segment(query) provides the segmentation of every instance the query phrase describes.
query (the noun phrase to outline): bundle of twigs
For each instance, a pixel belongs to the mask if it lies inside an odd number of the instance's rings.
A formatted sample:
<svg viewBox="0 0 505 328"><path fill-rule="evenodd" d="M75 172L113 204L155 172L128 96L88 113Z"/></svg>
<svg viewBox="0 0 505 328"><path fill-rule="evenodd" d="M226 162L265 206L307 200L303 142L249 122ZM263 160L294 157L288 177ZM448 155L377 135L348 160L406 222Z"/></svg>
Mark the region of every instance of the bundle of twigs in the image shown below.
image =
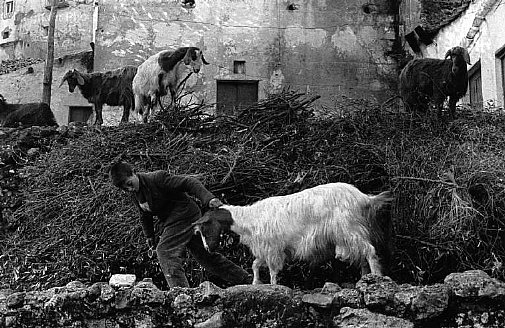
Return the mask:
<svg viewBox="0 0 505 328"><path fill-rule="evenodd" d="M397 280L421 282L437 281L453 270L483 268L497 276L504 273L499 266L505 254L503 247L504 177L503 151L505 144L504 118L499 115L478 116L448 124L429 118L415 118L401 114L385 114L363 101L363 110L327 119L312 117L311 104L317 98L286 90L240 112L237 117L212 119L204 114L208 107L202 103L180 108L179 114L165 113L157 123L86 130L80 138L64 146L58 146L25 171L26 203L15 212L19 229L1 240L2 262L0 277L4 288L30 289L61 285L75 278L91 282L107 280L112 273L131 272L140 277L152 277L162 288L165 282L156 262L147 257L145 243L135 209L126 196L110 184L106 170L111 162L120 159L128 161L139 171L164 169L176 174L189 174L197 177L226 203L242 205L270 196L286 194L319 184L338 181L353 183L368 194L390 189L397 195L392 214L397 235L393 242L397 245L392 274ZM285 285L307 288L319 287L326 281L336 281L335 263L326 264L314 270L304 264L286 265L281 280ZM232 235L223 239L224 254L250 271L250 254ZM188 278L193 285L210 278L189 256L186 262ZM184 112L190 117L184 121Z"/></svg>

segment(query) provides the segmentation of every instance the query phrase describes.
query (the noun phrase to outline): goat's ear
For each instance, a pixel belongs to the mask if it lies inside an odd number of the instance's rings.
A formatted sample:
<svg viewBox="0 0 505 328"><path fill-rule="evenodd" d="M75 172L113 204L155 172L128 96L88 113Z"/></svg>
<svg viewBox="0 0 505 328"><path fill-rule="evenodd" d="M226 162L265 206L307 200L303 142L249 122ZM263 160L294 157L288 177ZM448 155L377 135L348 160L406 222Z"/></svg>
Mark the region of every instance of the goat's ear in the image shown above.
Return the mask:
<svg viewBox="0 0 505 328"><path fill-rule="evenodd" d="M85 82L81 74L75 74L77 81L79 85L84 85L85 83Z"/></svg>
<svg viewBox="0 0 505 328"><path fill-rule="evenodd" d="M208 65L210 64L205 60L205 58L203 52L201 52L201 57L203 64Z"/></svg>
<svg viewBox="0 0 505 328"><path fill-rule="evenodd" d="M186 52L185 57L184 55L183 61L185 65L189 65L191 62L191 52L193 51L191 47L189 47Z"/></svg>
<svg viewBox="0 0 505 328"><path fill-rule="evenodd" d="M449 57L451 57L452 53L452 49L449 49L446 53L444 58L447 59Z"/></svg>

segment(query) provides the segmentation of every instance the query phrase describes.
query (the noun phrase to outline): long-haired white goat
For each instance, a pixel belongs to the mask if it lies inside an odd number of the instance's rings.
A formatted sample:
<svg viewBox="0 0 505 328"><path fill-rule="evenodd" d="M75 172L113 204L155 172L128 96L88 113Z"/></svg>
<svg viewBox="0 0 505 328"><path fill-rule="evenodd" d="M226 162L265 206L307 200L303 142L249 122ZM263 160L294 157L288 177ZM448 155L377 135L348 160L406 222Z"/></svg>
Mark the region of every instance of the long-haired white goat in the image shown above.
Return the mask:
<svg viewBox="0 0 505 328"><path fill-rule="evenodd" d="M386 191L374 196L366 195L352 185L344 183L330 183L301 191L290 195L270 197L248 206L240 206L224 205L217 209L206 212L194 225L195 233L200 233L205 247L212 252L219 243L219 234L223 228L238 233L242 242L250 248L255 258L252 267L254 276L253 284L261 283L259 277L259 266L266 264L269 268L271 284L277 284L277 275L283 267L287 254L291 254L294 258L315 262L332 257L360 265L362 275L370 273L382 275L383 271L375 248L385 244L383 226L379 221L377 213L380 208L392 200L391 192Z"/></svg>
<svg viewBox="0 0 505 328"><path fill-rule="evenodd" d="M179 87L186 78L193 73L199 73L202 64L208 65L209 64L205 59L201 50L195 47L181 47L174 50L163 50L145 60L139 67L132 83L135 102L135 112L142 115L143 121L146 122L152 109L156 105L156 101L160 102L160 98L168 94L167 89L169 90L173 102ZM190 69L189 74L187 69L189 66Z"/></svg>

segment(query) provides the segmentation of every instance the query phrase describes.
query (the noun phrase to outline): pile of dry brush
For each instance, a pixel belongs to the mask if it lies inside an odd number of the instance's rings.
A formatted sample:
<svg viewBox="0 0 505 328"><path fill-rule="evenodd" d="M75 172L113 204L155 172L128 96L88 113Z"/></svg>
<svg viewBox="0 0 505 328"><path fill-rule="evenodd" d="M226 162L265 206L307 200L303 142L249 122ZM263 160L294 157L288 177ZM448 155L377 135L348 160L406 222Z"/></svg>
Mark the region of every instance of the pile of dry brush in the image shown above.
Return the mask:
<svg viewBox="0 0 505 328"><path fill-rule="evenodd" d="M209 106L205 104L181 106L174 111L160 113L156 123L87 130L80 138L55 148L25 170L26 203L15 212L18 228L15 233L1 237L2 264L0 278L5 287L29 290L61 285L71 280L107 281L111 274L123 272L134 273L139 277L152 277L161 288L166 286L155 259L149 259L135 209L124 194L110 185L107 170L110 163L120 158L133 164L138 171L165 169L175 174L194 175L225 202L232 204L248 204L268 196L286 194L323 183L342 181L354 184L366 193L376 193L390 188L396 196L391 213L395 231L391 276L398 281L425 283L438 281L450 272L472 268L482 269L502 279L505 272L501 265L505 257L504 183L505 116L498 114L471 114L449 123L430 117L419 117L382 109L376 104L363 100L342 98L339 105L353 110L335 116L315 117L309 107L318 97L288 91L264 100L232 117L214 117L207 115ZM335 261L312 267L305 263L290 262L282 273L281 284L305 289L321 287L324 281L339 282L357 272ZM234 235L223 237L221 252L250 271L251 256ZM187 275L193 286L206 279L225 284L214 277L209 277L189 256L186 261Z"/></svg>

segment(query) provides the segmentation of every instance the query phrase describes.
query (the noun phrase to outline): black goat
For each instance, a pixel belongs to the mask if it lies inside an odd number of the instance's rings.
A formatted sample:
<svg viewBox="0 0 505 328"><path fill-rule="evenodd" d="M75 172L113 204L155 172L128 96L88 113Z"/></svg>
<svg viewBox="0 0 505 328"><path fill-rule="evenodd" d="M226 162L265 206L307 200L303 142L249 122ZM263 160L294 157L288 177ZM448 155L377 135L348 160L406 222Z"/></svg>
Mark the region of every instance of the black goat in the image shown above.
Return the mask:
<svg viewBox="0 0 505 328"><path fill-rule="evenodd" d="M451 118L455 118L456 106L457 101L466 94L468 86L468 80L467 63L470 64L470 58L466 49L461 47L454 47L447 52L444 60L427 58L412 60L404 67L400 74L399 80L400 84L400 95L407 106L409 110L419 110L425 112L428 108L430 100L437 108L440 116L445 98L449 97L449 111Z"/></svg>
<svg viewBox="0 0 505 328"><path fill-rule="evenodd" d="M18 127L19 125L28 126L57 126L57 123L49 105L45 103L37 103L15 104L7 104L4 97L0 94L0 125L7 127Z"/></svg>
<svg viewBox="0 0 505 328"><path fill-rule="evenodd" d="M123 106L123 114L121 120L122 123L128 122L130 111L134 104L132 85L133 79L137 72L137 67L133 66L126 66L118 69L104 72L84 73L80 72L76 69L68 71L64 76L59 87L67 80L70 92L74 92L76 86L80 88L81 93L88 101L94 105L96 117L95 124L100 126L103 122L102 113L102 108L104 104L111 106Z"/></svg>

